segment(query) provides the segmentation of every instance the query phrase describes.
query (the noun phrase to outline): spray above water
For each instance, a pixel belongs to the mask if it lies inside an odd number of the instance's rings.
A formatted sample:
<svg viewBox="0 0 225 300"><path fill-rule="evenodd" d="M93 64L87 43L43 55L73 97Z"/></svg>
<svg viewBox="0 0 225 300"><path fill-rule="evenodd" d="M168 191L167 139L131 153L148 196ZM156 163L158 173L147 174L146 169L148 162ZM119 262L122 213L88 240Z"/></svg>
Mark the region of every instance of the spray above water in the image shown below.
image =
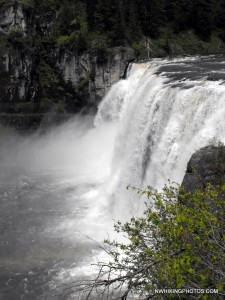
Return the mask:
<svg viewBox="0 0 225 300"><path fill-rule="evenodd" d="M126 191L128 185L139 187L150 186L161 189L168 179L181 183L189 159L194 151L212 142L219 141L225 141L224 127L225 107L225 86L222 80L211 81L207 80L208 71L213 69L213 61L219 75L223 74L223 62L221 58L215 63L211 57L209 60L197 57L192 59L166 60L156 60L143 64L133 64L128 79L120 81L112 87L108 94L99 105L98 112L94 120L94 126L91 118L76 117L64 125L56 127L44 135L37 135L21 140L17 138L8 150L6 144L3 148L7 149L2 158L2 167L14 167L36 171L47 172L55 170L55 173L71 172L74 182L96 185L94 189L85 193L85 198L95 203L94 210L104 207L104 215L108 207L114 218L128 217L137 211L138 202L136 196ZM219 62L222 68L217 70Z"/></svg>
<svg viewBox="0 0 225 300"><path fill-rule="evenodd" d="M213 69L211 62L200 58L190 60L172 61L159 61L143 64L134 64L129 77L125 82L120 82L112 88L110 92L100 105L95 122L101 124L112 119L118 121L118 131L114 146L114 153L111 167L110 188L115 194L114 198L117 203L115 210L120 211L119 207L124 204L124 208L133 206L124 200L128 197L121 191L129 184L139 187L151 186L160 189L169 180L181 183L185 172L187 163L193 153L200 148L210 143L225 141L225 125L224 121L225 113L225 85L222 80L209 81L207 75L209 70ZM223 65L221 63L221 70L217 70L218 74L222 74ZM178 69L182 67L182 73Z"/></svg>
<svg viewBox="0 0 225 300"><path fill-rule="evenodd" d="M113 219L125 221L132 216L142 212L142 202L133 191L127 191L126 187L130 185L140 188L150 186L160 189L169 180L181 183L185 172L187 163L194 151L210 143L225 142L225 85L223 79L225 72L222 58L215 60L211 56L209 59L197 58L182 60L157 60L143 64L133 64L128 78L115 84L100 104L96 117L75 117L63 125L53 128L45 134L37 133L29 137L21 137L12 133L0 136L0 194L1 216L6 232L1 238L8 248L0 248L3 252L1 263L7 268L7 261L11 261L8 280L12 280L11 275L15 271L35 268L41 269L37 276L24 275L28 283L43 277L42 267L48 269L48 285L51 280L52 287L91 273L87 266L98 258L99 249L93 248L93 243L87 242L87 235L101 243L108 235L113 239ZM22 293L25 300L30 300L27 290ZM213 81L208 79L213 77L218 78ZM14 287L12 294L18 291ZM47 299L54 299L47 294ZM52 277L51 272L58 275ZM40 281L40 287L44 282ZM38 295L36 299L42 299Z"/></svg>

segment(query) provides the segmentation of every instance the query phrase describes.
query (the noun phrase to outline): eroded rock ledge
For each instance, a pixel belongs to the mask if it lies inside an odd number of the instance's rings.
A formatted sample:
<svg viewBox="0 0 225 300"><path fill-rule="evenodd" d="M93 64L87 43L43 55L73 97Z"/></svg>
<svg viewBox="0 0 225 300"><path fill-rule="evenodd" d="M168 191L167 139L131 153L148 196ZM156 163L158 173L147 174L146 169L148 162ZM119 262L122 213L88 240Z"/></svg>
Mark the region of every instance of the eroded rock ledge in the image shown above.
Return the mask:
<svg viewBox="0 0 225 300"><path fill-rule="evenodd" d="M57 22L57 15L54 11L51 16L46 19L37 11L34 16L26 10L21 1L14 1L8 2L6 0L4 5L0 5L0 95L0 123L6 126L12 126L20 129L26 129L26 126L36 128L39 122L40 116L54 110L54 106L60 107L60 115L74 113L87 110L95 111L99 102L113 84L123 78L129 63L135 59L134 50L128 47L116 47L109 49L107 56L102 59L94 54L89 53L88 51L80 53L65 45L61 46L52 41L52 29L54 22ZM21 115L23 119L29 118L26 122L21 122Z"/></svg>
<svg viewBox="0 0 225 300"><path fill-rule="evenodd" d="M222 143L216 146L212 145L203 148L194 153L191 158L188 164L187 168L186 173L183 180L182 185L185 189L191 192L197 189L205 190L206 185L210 183L214 186L220 184L225 183L225 147Z"/></svg>

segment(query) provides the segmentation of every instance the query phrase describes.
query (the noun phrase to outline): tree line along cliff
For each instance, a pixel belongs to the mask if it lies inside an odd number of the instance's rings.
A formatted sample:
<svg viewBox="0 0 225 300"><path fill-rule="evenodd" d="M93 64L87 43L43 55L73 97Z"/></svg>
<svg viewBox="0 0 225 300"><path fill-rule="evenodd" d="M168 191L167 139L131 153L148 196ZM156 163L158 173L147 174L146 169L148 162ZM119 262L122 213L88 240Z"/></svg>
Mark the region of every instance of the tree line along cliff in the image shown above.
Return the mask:
<svg viewBox="0 0 225 300"><path fill-rule="evenodd" d="M153 56L159 56L185 54L194 54L225 53L225 1L219 0L193 0L189 1L179 0L149 0L82 0L51 0L47 1L39 0L0 0L0 90L1 94L0 105L0 120L7 124L9 114L15 118L15 123L19 123L16 118L24 119L24 115L29 116L40 114L40 118L56 104L58 113L63 115L79 111L88 106L94 108L98 102L105 94L111 85L124 76L128 63L138 57L143 58L149 58Z"/></svg>

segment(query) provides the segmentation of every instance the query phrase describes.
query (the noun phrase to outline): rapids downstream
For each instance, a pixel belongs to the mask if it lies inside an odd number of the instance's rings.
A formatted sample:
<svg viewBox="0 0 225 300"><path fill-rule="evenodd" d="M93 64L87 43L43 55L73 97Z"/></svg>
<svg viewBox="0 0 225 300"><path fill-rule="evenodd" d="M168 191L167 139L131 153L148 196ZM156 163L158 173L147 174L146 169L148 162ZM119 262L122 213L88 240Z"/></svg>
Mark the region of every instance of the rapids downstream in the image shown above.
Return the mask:
<svg viewBox="0 0 225 300"><path fill-rule="evenodd" d="M138 187L151 186L160 189L169 180L181 183L185 172L188 160L195 151L211 143L225 142L225 57L211 56L169 60L156 59L142 64L133 64L126 80L122 80L115 84L100 104L97 115L93 117L76 117L65 124L54 128L43 134L37 133L28 137L22 137L12 132L0 133L0 300L44 300L79 299L77 295L68 295L62 294L66 284L83 277L90 277L93 271L91 264L97 262L103 255L93 240L101 243L108 235L113 238L113 220L126 220L135 214L141 213L142 202L133 192L125 190L128 184Z"/></svg>

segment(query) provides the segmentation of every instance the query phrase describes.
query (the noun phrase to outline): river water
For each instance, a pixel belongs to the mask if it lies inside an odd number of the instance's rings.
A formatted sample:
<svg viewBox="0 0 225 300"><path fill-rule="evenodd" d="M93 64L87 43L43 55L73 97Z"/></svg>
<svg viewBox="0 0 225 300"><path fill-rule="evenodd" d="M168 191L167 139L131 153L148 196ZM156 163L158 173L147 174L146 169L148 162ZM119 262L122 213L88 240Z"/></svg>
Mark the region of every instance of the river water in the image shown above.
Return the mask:
<svg viewBox="0 0 225 300"><path fill-rule="evenodd" d="M142 201L131 191L126 191L126 186L130 184L140 188L149 185L160 189L169 179L181 183L189 159L196 150L211 143L215 144L220 141L225 142L225 62L224 57L211 56L169 60L156 60L143 64L134 64L127 79L121 81L114 85L100 105L96 118L75 116L65 124L51 129L46 133L38 133L28 136L20 136L14 132L1 131L0 138L0 300L42 300L79 299L77 294L70 295L65 292L67 285L81 278L90 278L94 268L92 264L104 259L104 255L96 243L101 243L105 237L115 237L113 230L113 219L126 220L142 211Z"/></svg>

